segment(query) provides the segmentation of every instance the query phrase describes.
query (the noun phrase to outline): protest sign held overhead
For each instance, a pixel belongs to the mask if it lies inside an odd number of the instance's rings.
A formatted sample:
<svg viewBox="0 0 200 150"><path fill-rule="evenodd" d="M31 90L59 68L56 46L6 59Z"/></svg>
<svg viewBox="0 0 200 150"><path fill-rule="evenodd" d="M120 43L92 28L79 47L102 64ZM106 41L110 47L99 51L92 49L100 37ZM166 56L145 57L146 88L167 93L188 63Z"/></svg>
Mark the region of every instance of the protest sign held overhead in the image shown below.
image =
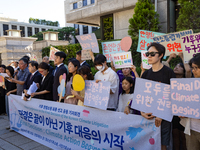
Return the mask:
<svg viewBox="0 0 200 150"><path fill-rule="evenodd" d="M91 49L86 49L88 50L82 50L81 53L81 60L91 60L92 59L90 53Z"/></svg>
<svg viewBox="0 0 200 150"><path fill-rule="evenodd" d="M105 82L101 81L97 83L94 81L92 81L86 80L85 91L84 105L93 107L101 109L106 110L107 108L110 92L110 84L109 82Z"/></svg>
<svg viewBox="0 0 200 150"><path fill-rule="evenodd" d="M133 100L132 103L131 108L136 109L142 111L146 113L153 113L152 115L163 119L171 122L173 117L171 110L170 90L170 85L153 81L148 80L139 78L136 78L135 88L133 96Z"/></svg>
<svg viewBox="0 0 200 150"><path fill-rule="evenodd" d="M127 115L123 113L119 113L115 112L100 110L92 108L66 104L49 101L36 99L34 98L30 101L26 102L21 100L19 96L13 95L9 95L10 117L10 127L15 131L27 137L48 147L52 149L63 150L79 150L92 149L101 150L105 149L109 150L114 149L118 150L125 149L123 150L134 149L141 149L141 143L142 145L142 149L154 150L161 149L160 128L155 127L154 122L156 120L147 120L141 116L133 115Z"/></svg>
<svg viewBox="0 0 200 150"><path fill-rule="evenodd" d="M194 54L199 53L200 53L200 33L195 33L197 34L186 35L188 36L183 36L181 39L181 44L183 51L184 59L185 63L186 63L192 58Z"/></svg>
<svg viewBox="0 0 200 150"><path fill-rule="evenodd" d="M131 37L124 37L121 41L120 45L121 43L121 49L127 52L128 52L131 47L132 43L132 41Z"/></svg>
<svg viewBox="0 0 200 150"><path fill-rule="evenodd" d="M113 65L114 63L115 68L124 68L131 67L133 65L131 52L122 52L124 53L120 53L112 54Z"/></svg>
<svg viewBox="0 0 200 150"><path fill-rule="evenodd" d="M85 34L76 36L76 37L80 44L83 50L90 49L91 49L93 53L99 53L99 48L96 36L94 33L90 33L92 34Z"/></svg>
<svg viewBox="0 0 200 150"><path fill-rule="evenodd" d="M50 51L49 59L50 61L54 61L55 53L61 51L51 46Z"/></svg>
<svg viewBox="0 0 200 150"><path fill-rule="evenodd" d="M111 54L119 53L124 52L121 48L121 41L113 41L111 42L102 42L101 45L102 43L102 47L103 55L106 57L107 61L107 62L111 62L112 61L112 57Z"/></svg>
<svg viewBox="0 0 200 150"><path fill-rule="evenodd" d="M148 59L145 53L148 51L141 51L141 56L142 64L144 69L149 69L153 66L148 63Z"/></svg>
<svg viewBox="0 0 200 150"><path fill-rule="evenodd" d="M153 42L153 38L161 35L166 35L163 33L156 32L144 30L139 30L139 38L138 43L137 52L146 51L147 51L147 48L150 44L151 43Z"/></svg>
<svg viewBox="0 0 200 150"><path fill-rule="evenodd" d="M184 116L186 117L200 119L200 109L199 111L200 105L200 79L198 78L183 78L179 79L175 78L170 80L171 88L171 93L172 111L173 115L180 116Z"/></svg>
<svg viewBox="0 0 200 150"><path fill-rule="evenodd" d="M181 45L181 41L182 37L188 35L193 34L193 30L191 29L189 30L188 30L177 32L167 34L156 37L153 38L154 42L156 42L162 44L166 49L165 56L168 56L172 53L178 54L178 53L182 52L184 53L183 49Z"/></svg>

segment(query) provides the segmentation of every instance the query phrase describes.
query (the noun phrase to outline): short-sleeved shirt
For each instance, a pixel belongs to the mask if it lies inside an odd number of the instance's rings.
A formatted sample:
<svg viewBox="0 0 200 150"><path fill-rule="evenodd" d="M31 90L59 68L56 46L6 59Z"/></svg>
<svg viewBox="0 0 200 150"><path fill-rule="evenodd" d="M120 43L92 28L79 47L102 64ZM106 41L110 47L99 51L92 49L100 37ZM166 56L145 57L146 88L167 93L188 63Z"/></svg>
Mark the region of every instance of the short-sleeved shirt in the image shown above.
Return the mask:
<svg viewBox="0 0 200 150"><path fill-rule="evenodd" d="M24 81L25 82L27 78L30 73L28 67L23 70L20 70L17 75L17 80L22 81ZM24 87L24 85L17 84L17 95L20 95L21 97Z"/></svg>
<svg viewBox="0 0 200 150"><path fill-rule="evenodd" d="M110 82L110 88L114 94L110 94L108 103L108 107L106 108L113 109L117 109L118 101L119 84L119 78L117 74L110 68L108 68L104 73L104 74L100 71L99 71L96 73L94 78L96 79L94 80L98 80Z"/></svg>

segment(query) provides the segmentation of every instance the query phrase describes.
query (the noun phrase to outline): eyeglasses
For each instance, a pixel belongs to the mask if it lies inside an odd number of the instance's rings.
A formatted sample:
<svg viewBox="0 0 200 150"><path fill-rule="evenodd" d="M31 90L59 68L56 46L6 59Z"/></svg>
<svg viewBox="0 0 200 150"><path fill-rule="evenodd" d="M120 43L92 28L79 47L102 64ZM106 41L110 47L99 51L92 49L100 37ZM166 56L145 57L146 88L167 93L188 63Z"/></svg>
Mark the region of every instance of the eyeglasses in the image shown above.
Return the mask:
<svg viewBox="0 0 200 150"><path fill-rule="evenodd" d="M192 70L196 71L198 68L199 67L192 67L191 66Z"/></svg>
<svg viewBox="0 0 200 150"><path fill-rule="evenodd" d="M145 54L147 57L150 56L154 57L156 54L156 53L160 53L158 52L146 52Z"/></svg>

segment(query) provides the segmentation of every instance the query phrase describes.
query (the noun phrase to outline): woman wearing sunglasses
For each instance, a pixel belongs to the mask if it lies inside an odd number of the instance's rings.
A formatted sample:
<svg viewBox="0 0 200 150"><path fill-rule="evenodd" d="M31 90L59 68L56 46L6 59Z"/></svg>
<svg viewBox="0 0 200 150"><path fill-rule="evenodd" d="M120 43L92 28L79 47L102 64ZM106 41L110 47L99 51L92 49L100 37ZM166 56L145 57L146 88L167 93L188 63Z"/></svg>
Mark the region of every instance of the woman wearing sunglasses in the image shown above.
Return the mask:
<svg viewBox="0 0 200 150"><path fill-rule="evenodd" d="M162 64L162 60L164 55L165 55L165 48L163 45L156 43L151 43L149 47L147 48L148 52L146 52L146 56L148 57L148 63L151 64L152 64L152 68L151 68L143 73L141 78L159 82L167 84L170 84L170 78L174 78L176 77L172 69ZM147 119L151 119L155 118L155 123L156 127L159 127L161 124L161 148L162 150L166 150L167 149L167 145L169 145L170 141L171 123L172 122L169 122L160 118L153 116L152 113L147 113L141 112L141 115Z"/></svg>

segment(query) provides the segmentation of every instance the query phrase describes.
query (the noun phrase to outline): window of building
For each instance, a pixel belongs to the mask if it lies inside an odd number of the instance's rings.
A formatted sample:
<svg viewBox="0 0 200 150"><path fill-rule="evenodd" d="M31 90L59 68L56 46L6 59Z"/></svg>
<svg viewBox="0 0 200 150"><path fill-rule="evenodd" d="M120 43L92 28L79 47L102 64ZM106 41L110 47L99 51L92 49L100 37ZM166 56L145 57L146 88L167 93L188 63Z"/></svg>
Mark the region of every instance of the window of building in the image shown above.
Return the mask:
<svg viewBox="0 0 200 150"><path fill-rule="evenodd" d="M88 34L88 26L83 25L83 34Z"/></svg>
<svg viewBox="0 0 200 150"><path fill-rule="evenodd" d="M32 27L27 27L28 31L28 37L31 36L32 36Z"/></svg>
<svg viewBox="0 0 200 150"><path fill-rule="evenodd" d="M24 26L20 26L21 33L21 37L25 37L25 27Z"/></svg>
<svg viewBox="0 0 200 150"><path fill-rule="evenodd" d="M91 0L91 4L95 3L95 0Z"/></svg>
<svg viewBox="0 0 200 150"><path fill-rule="evenodd" d="M92 27L92 32L96 31L98 28L99 27Z"/></svg>
<svg viewBox="0 0 200 150"><path fill-rule="evenodd" d="M83 1L83 6L87 6L87 0L83 0L82 3Z"/></svg>
<svg viewBox="0 0 200 150"><path fill-rule="evenodd" d="M17 31L17 26L16 25L12 25L12 29L16 29Z"/></svg>
<svg viewBox="0 0 200 150"><path fill-rule="evenodd" d="M77 2L75 3L73 3L73 9L77 9Z"/></svg>
<svg viewBox="0 0 200 150"><path fill-rule="evenodd" d="M114 29L113 24L113 14L110 14L112 15L101 16L101 30L102 40L107 40L114 39L114 36L113 27Z"/></svg>
<svg viewBox="0 0 200 150"><path fill-rule="evenodd" d="M42 28L42 31L46 31L46 29Z"/></svg>
<svg viewBox="0 0 200 150"><path fill-rule="evenodd" d="M79 35L79 25L78 24L74 24L75 31L75 35ZM75 43L78 43L78 41L76 37L75 39Z"/></svg>
<svg viewBox="0 0 200 150"><path fill-rule="evenodd" d="M9 29L9 26L6 24L3 24L3 35L7 35L6 29L7 31Z"/></svg>
<svg viewBox="0 0 200 150"><path fill-rule="evenodd" d="M39 28L35 28L35 33L36 35L39 31Z"/></svg>

